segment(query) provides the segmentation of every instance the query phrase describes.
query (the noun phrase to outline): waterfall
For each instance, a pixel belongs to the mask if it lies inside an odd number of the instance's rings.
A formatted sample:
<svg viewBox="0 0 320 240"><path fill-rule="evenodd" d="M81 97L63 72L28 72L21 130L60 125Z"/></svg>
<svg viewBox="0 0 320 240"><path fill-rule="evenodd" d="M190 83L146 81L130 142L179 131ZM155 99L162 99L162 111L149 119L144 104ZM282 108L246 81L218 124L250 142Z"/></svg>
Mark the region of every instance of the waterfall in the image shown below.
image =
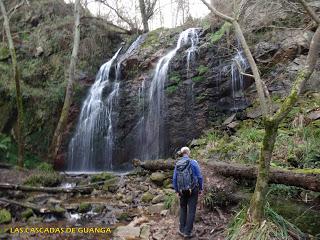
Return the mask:
<svg viewBox="0 0 320 240"><path fill-rule="evenodd" d="M141 146L142 148L140 156L141 159L156 159L162 156L165 151L165 136L164 119L165 115L164 106L165 102L164 85L166 80L170 62L180 48L188 44L192 45L187 50L187 72L189 69L190 62L193 57L196 49L196 44L198 44L198 29L194 28L190 28L180 33L177 43L175 48L169 52L159 60L156 66L155 72L151 82L147 97L149 109L143 117L141 121L142 131L142 139Z"/></svg>
<svg viewBox="0 0 320 240"><path fill-rule="evenodd" d="M244 81L243 76L240 71L244 72L249 68L249 64L242 51L237 51L237 54L233 57L231 67L231 81L232 95L234 102L234 109L237 110L238 108L237 104L237 100L240 100L244 98L243 91L244 93Z"/></svg>
<svg viewBox="0 0 320 240"><path fill-rule="evenodd" d="M69 144L68 157L68 164L67 169L70 171L88 171L111 170L113 169L113 152L117 111L121 74L121 63L132 54L133 50L141 43L141 35L131 45L125 53L119 57L118 57L121 47L110 60L101 66L97 75L94 83L90 89L89 93L84 102L81 111L77 127L74 135ZM115 72L115 76L112 76L112 72L113 68Z"/></svg>

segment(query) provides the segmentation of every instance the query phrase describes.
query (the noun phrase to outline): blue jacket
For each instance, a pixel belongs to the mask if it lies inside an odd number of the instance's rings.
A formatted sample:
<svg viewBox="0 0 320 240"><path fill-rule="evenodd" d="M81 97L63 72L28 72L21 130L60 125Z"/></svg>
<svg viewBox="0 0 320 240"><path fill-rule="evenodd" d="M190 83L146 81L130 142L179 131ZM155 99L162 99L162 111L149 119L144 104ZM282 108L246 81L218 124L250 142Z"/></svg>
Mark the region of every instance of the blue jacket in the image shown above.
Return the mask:
<svg viewBox="0 0 320 240"><path fill-rule="evenodd" d="M190 160L191 168L192 169L195 182L196 184L197 182L200 190L201 192L203 189L203 179L200 168L196 160L190 159L189 157L185 156L181 159L189 160L188 159ZM175 166L173 177L173 185L176 192L178 192L177 181L176 167Z"/></svg>

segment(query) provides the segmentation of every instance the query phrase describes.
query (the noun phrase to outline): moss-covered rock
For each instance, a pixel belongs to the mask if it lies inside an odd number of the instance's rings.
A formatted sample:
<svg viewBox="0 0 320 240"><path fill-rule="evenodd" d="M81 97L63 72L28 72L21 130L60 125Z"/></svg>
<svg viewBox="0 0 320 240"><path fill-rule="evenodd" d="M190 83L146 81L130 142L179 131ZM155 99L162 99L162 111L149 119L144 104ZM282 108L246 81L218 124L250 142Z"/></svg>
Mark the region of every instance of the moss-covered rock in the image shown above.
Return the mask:
<svg viewBox="0 0 320 240"><path fill-rule="evenodd" d="M163 182L166 178L166 175L163 173L159 172L155 172L153 173L152 173L150 177L151 181L152 181L157 184L157 185L162 186Z"/></svg>
<svg viewBox="0 0 320 240"><path fill-rule="evenodd" d="M0 224L3 224L10 223L12 219L11 213L7 210L5 209L1 209L0 212Z"/></svg>
<svg viewBox="0 0 320 240"><path fill-rule="evenodd" d="M90 203L86 202L81 202L83 203L80 203L78 210L80 213L85 213L91 210L92 206Z"/></svg>
<svg viewBox="0 0 320 240"><path fill-rule="evenodd" d="M152 200L155 196L149 192L147 192L143 194L141 198L141 201L145 203L148 203L152 201Z"/></svg>
<svg viewBox="0 0 320 240"><path fill-rule="evenodd" d="M25 220L26 220L32 216L33 216L34 213L32 209L29 208L25 210L21 213L21 217Z"/></svg>
<svg viewBox="0 0 320 240"><path fill-rule="evenodd" d="M108 191L114 193L117 191L118 187L118 178L114 177L115 178L112 178L108 180L106 180L103 186L103 190L106 191Z"/></svg>
<svg viewBox="0 0 320 240"><path fill-rule="evenodd" d="M55 172L40 172L30 176L25 180L24 184L32 186L33 186L54 187L58 185L62 182L62 177L59 173Z"/></svg>
<svg viewBox="0 0 320 240"><path fill-rule="evenodd" d="M104 172L96 175L92 175L91 178L91 182L100 182L104 181L109 180L115 177L112 173Z"/></svg>

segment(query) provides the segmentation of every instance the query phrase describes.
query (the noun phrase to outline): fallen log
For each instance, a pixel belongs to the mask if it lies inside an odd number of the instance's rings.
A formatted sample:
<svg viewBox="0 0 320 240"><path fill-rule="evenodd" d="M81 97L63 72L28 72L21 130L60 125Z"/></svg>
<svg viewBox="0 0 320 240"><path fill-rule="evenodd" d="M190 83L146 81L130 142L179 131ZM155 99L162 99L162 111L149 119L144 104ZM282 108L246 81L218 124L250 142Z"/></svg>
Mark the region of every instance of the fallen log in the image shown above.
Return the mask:
<svg viewBox="0 0 320 240"><path fill-rule="evenodd" d="M85 193L87 194L92 192L94 188L92 187L94 186L86 187L88 186L82 187L65 188L57 187L34 187L30 186L13 184L5 183L0 183L0 189L3 190L17 190L33 192L37 192L56 193Z"/></svg>
<svg viewBox="0 0 320 240"><path fill-rule="evenodd" d="M300 172L301 170L290 170L271 168L270 173L270 178L269 183L280 184L299 187L309 190L313 191L320 192L320 174L312 171L307 171L304 173ZM226 177L233 177L237 179L245 179L252 180L256 179L257 173L257 169L255 166L251 166L238 164L231 164L223 162L214 161L210 161L207 163L199 163L202 168L208 168L217 173ZM135 167L139 166L144 169L152 171L163 170L173 170L175 165L175 160L160 160L146 161L134 160L133 163Z"/></svg>
<svg viewBox="0 0 320 240"><path fill-rule="evenodd" d="M35 212L42 213L48 213L60 215L64 213L65 211L65 209L59 207L59 208L48 207L40 206L27 202L19 202L14 200L10 200L5 198L0 198L0 202L8 203L8 204L20 206L25 208L29 208L35 211Z"/></svg>

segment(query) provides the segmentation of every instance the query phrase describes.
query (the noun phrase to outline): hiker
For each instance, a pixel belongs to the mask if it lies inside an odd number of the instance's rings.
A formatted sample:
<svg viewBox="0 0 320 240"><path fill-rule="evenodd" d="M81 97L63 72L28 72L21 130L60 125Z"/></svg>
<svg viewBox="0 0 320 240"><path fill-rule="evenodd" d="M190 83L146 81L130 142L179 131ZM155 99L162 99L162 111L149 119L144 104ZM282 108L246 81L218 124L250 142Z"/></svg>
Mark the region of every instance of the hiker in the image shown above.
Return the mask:
<svg viewBox="0 0 320 240"><path fill-rule="evenodd" d="M173 176L173 182L174 188L176 192L180 199L180 226L178 232L181 236L188 238L193 237L192 233L196 210L197 204L198 196L203 189L203 180L199 166L196 160L190 159L190 149L187 147L182 147L180 151L182 156L182 158L176 163Z"/></svg>

